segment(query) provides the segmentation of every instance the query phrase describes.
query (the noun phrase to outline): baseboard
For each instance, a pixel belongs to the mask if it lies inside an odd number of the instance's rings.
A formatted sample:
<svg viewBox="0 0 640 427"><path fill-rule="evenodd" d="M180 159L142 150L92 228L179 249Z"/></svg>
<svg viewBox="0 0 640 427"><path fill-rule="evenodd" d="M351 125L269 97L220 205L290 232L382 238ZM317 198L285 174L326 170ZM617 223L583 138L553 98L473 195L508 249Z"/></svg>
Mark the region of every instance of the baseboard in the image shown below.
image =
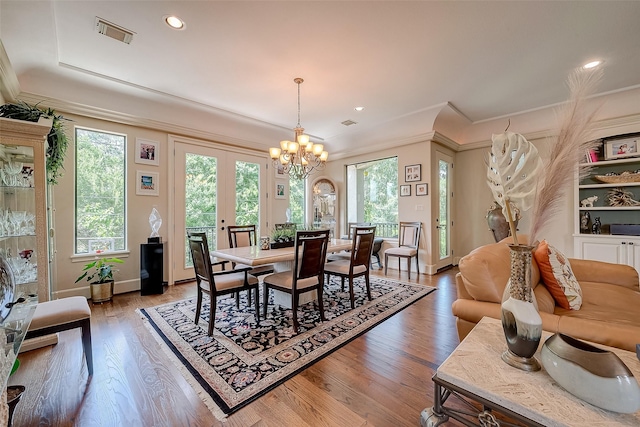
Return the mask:
<svg viewBox="0 0 640 427"><path fill-rule="evenodd" d="M19 353L22 353L33 350L51 345L54 345L58 343L58 333L50 335L24 340Z"/></svg>

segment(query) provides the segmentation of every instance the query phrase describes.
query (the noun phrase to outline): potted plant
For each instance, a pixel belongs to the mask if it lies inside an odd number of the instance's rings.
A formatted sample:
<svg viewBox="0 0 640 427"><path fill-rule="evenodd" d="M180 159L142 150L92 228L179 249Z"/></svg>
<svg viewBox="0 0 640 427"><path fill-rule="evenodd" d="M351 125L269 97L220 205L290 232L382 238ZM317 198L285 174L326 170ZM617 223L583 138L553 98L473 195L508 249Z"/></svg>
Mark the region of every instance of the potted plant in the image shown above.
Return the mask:
<svg viewBox="0 0 640 427"><path fill-rule="evenodd" d="M76 279L75 284L85 278L90 283L91 297L93 303L108 301L112 299L114 282L113 275L113 264L124 262L120 259L115 257L108 257L106 258L99 258L85 265L83 269L83 274Z"/></svg>
<svg viewBox="0 0 640 427"><path fill-rule="evenodd" d="M287 247L292 247L295 243L295 229L291 228L284 228L282 229L277 229L272 232L271 239L271 248L275 249Z"/></svg>

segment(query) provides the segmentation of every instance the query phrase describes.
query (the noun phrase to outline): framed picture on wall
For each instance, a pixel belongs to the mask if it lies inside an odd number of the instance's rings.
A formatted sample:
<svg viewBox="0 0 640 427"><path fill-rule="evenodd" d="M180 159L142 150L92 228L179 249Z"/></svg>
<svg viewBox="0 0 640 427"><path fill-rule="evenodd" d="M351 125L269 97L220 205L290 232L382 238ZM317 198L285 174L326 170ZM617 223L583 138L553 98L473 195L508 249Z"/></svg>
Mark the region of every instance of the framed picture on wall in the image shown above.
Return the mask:
<svg viewBox="0 0 640 427"><path fill-rule="evenodd" d="M286 182L284 181L277 181L275 185L275 199L286 199Z"/></svg>
<svg viewBox="0 0 640 427"><path fill-rule="evenodd" d="M400 185L400 196L403 197L407 196L411 196L411 185Z"/></svg>
<svg viewBox="0 0 640 427"><path fill-rule="evenodd" d="M159 173L155 172L142 171L138 170L136 173L136 195L159 196Z"/></svg>
<svg viewBox="0 0 640 427"><path fill-rule="evenodd" d="M416 196L424 196L428 195L428 184L426 183L422 183L420 184L416 184Z"/></svg>
<svg viewBox="0 0 640 427"><path fill-rule="evenodd" d="M160 146L159 142L138 138L136 138L135 159L135 163L159 166L159 156Z"/></svg>
<svg viewBox="0 0 640 427"><path fill-rule="evenodd" d="M274 167L275 173L275 177L279 179L285 179L287 176L284 171L284 166L280 163L275 166Z"/></svg>
<svg viewBox="0 0 640 427"><path fill-rule="evenodd" d="M421 179L421 167L420 163L415 165L411 165L405 166L405 182L411 182L420 181Z"/></svg>

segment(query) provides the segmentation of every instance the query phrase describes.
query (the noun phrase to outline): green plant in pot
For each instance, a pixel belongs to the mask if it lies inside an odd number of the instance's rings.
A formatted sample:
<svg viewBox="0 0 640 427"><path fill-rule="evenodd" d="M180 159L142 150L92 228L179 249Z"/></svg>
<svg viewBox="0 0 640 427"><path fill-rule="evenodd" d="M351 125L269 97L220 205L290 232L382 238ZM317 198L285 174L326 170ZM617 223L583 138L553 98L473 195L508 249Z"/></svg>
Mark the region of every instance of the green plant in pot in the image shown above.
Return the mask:
<svg viewBox="0 0 640 427"><path fill-rule="evenodd" d="M112 299L114 282L113 276L114 270L113 265L125 262L120 259L115 257L109 257L105 258L99 258L85 265L83 269L83 274L76 279L75 284L85 278L90 284L91 296L93 303L108 301Z"/></svg>

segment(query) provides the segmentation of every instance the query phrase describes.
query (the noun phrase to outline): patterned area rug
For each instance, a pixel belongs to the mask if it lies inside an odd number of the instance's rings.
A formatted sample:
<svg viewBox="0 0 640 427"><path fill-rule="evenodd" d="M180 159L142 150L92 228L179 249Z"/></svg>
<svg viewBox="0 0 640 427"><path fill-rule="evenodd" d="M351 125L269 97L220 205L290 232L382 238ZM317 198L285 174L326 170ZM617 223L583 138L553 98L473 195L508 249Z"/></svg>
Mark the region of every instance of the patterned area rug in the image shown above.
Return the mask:
<svg viewBox="0 0 640 427"><path fill-rule="evenodd" d="M325 285L324 299L326 321L322 323L312 301L299 307L300 328L297 335L293 333L289 309L269 304L267 317L256 324L254 308L247 308L246 291L242 296L238 310L234 298L219 298L213 337L207 335L209 316L209 299L205 296L199 325L194 324L196 297L140 310L159 342L216 417L221 419L262 395L414 302L434 291L433 287L405 283L378 277L371 277L372 301L368 301L363 279L356 279L354 289L356 297L355 310L350 307L348 285L341 292L339 279L332 277L331 282Z"/></svg>

